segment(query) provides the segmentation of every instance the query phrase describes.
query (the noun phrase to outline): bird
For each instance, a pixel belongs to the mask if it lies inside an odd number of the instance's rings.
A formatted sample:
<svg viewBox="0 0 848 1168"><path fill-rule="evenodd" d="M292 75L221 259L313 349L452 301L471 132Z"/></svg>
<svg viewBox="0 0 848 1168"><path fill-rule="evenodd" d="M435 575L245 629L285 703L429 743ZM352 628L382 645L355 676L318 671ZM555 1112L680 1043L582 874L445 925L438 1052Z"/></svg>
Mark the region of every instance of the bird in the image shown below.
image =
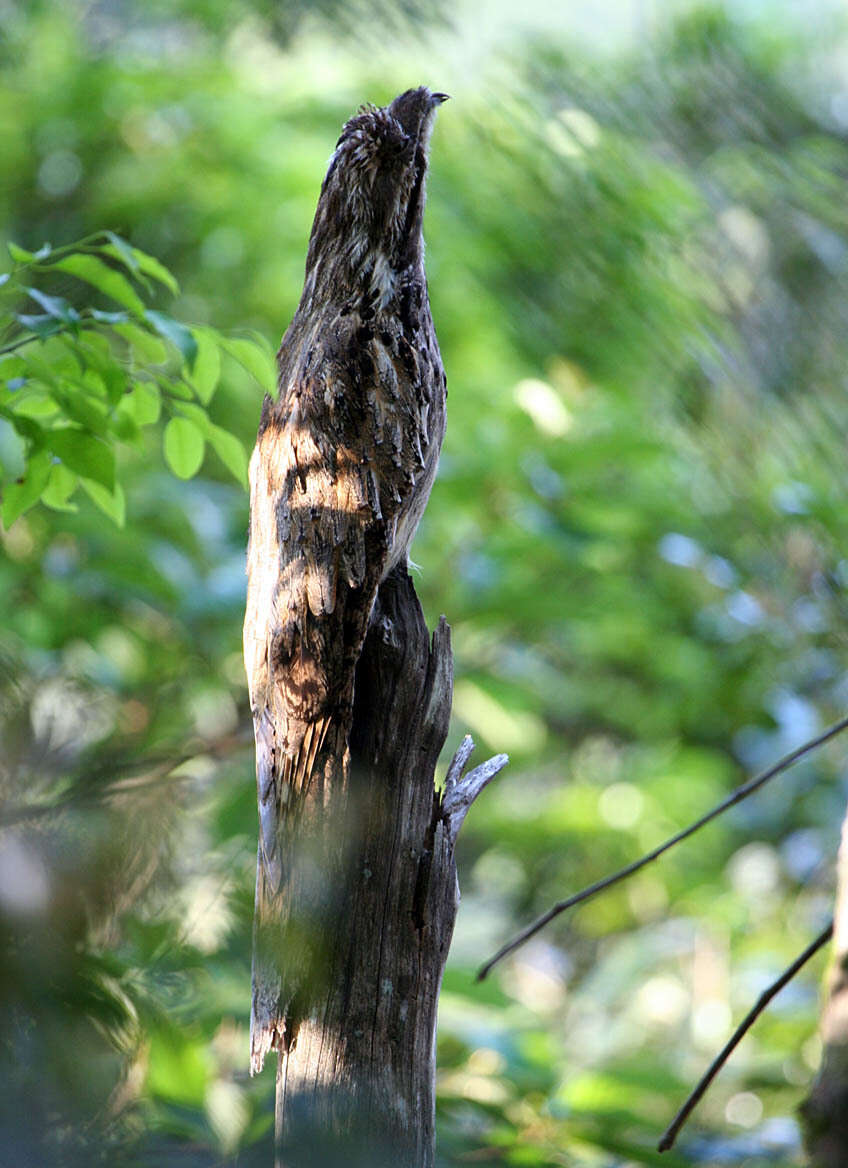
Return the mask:
<svg viewBox="0 0 848 1168"><path fill-rule="evenodd" d="M290 908L293 882L288 846L305 815L317 815L331 788L347 784L355 673L380 585L394 568L407 566L409 548L434 484L446 422L447 383L429 305L422 230L430 141L436 111L448 96L422 86L405 91L384 107L365 105L344 124L322 184L308 246L302 296L277 353L277 397L265 396L250 466L250 502L244 654L254 728L259 819L251 1024L251 1072L257 1074L269 1049L288 1050L296 1023L291 1007L297 964L261 938L277 936Z"/></svg>

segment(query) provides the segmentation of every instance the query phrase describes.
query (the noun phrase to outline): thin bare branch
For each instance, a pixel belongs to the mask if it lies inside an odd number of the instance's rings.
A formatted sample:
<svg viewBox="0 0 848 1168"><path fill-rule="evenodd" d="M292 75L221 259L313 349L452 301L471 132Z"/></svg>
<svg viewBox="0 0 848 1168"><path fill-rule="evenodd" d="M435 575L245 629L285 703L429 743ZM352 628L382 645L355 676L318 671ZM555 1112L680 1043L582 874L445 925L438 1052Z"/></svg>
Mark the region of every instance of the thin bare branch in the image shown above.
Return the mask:
<svg viewBox="0 0 848 1168"><path fill-rule="evenodd" d="M744 1018L691 1093L658 1143L658 1151L663 1152L671 1148L687 1119L735 1048L770 1002L810 959L832 938L834 925L832 920L827 927L771 985L761 994L756 1003Z"/></svg>
<svg viewBox="0 0 848 1168"><path fill-rule="evenodd" d="M559 914L585 901L638 871L693 834L725 811L747 798L770 780L786 770L799 759L833 738L848 728L848 715L812 739L795 749L765 771L744 783L703 816L640 858L564 900L557 903L516 935L495 953L479 970L476 980L483 980L499 961L519 947Z"/></svg>
<svg viewBox="0 0 848 1168"><path fill-rule="evenodd" d="M452 844L455 841L467 813L475 799L488 784L508 763L508 755L501 753L489 759L475 768L463 777L454 779L450 790L446 792L443 803L444 815L449 821L449 833ZM466 738L460 748L467 742L471 742L470 738Z"/></svg>
<svg viewBox="0 0 848 1168"><path fill-rule="evenodd" d="M474 741L470 735L465 735L454 755L452 760L447 769L444 785L445 799L447 800L460 777L475 747Z"/></svg>

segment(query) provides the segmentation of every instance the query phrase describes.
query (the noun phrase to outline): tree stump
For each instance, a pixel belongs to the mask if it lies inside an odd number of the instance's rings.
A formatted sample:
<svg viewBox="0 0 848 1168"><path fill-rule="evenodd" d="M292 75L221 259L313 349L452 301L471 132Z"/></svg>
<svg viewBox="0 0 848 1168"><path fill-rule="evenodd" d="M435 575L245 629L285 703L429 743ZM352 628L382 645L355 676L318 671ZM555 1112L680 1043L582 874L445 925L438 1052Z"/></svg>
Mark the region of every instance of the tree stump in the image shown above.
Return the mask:
<svg viewBox="0 0 848 1168"><path fill-rule="evenodd" d="M503 754L462 776L474 743L466 737L450 767L443 792L436 792L433 772L447 733L452 700L453 670L449 627L442 617L431 641L409 574L398 569L382 584L357 672L349 790L331 792L321 814L330 839L345 841L335 851L333 880L339 891L320 945L322 973L299 991L299 1024L289 1049L278 1054L276 1124L277 1168L366 1167L431 1168L435 1160L435 1038L438 996L459 900L454 855L456 835L472 800L508 760Z"/></svg>

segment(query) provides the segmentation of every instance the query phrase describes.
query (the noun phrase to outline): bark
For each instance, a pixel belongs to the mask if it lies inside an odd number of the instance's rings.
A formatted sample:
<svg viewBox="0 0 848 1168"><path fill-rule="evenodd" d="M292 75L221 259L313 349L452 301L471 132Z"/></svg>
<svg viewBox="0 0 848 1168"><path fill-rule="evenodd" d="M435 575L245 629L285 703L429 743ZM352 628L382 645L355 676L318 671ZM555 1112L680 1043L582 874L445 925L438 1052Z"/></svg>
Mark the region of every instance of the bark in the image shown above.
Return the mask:
<svg viewBox="0 0 848 1168"><path fill-rule="evenodd" d="M473 745L466 739L451 766L443 794L434 790L434 771L449 723L453 679L449 628L442 618L431 640L409 575L397 571L382 585L357 673L349 790L331 791L322 811L326 838L339 840L332 879L339 892L320 945L324 976L313 975L299 992L296 1014L301 1018L291 1046L278 1057L276 1122L277 1164L292 1168L391 1164L395 1168L429 1168L434 1162L435 1078L435 1036L438 995L459 899L454 858L455 835L474 797L507 760L501 755L463 777L461 772Z"/></svg>
<svg viewBox="0 0 848 1168"><path fill-rule="evenodd" d="M848 814L845 815L837 864L837 884L832 957L826 985L826 994L821 1023L823 1049L821 1065L809 1096L801 1108L806 1146L812 1168L844 1168L848 1163Z"/></svg>

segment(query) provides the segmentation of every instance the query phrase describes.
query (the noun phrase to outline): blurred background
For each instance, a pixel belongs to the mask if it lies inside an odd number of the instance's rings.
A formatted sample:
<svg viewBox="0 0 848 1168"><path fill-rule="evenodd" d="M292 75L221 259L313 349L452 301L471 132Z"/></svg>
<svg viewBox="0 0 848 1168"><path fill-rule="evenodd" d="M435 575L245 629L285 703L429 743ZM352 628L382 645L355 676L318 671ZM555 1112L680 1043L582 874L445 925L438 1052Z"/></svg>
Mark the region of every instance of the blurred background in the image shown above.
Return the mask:
<svg viewBox="0 0 848 1168"><path fill-rule="evenodd" d="M431 303L449 379L449 428L438 481L415 544L416 582L430 624L444 611L453 628L457 684L448 755L468 731L481 758L503 749L512 762L471 811L458 848L463 900L442 996L438 1042L441 1165L800 1165L797 1109L816 1067L820 957L783 992L722 1073L674 1154L651 1150L688 1090L756 996L828 921L835 853L847 790L846 747L837 741L634 879L560 919L478 986L475 968L535 913L658 843L736 785L845 711L848 591L845 434L848 429L848 18L842 3L745 0L709 7L669 2L521 3L253 0L0 0L0 242L59 245L111 227L177 273L183 294L161 304L182 321L261 333L275 346L297 304L316 194L341 125L364 100L380 103L419 82L453 94L434 130L426 227ZM121 452L128 520L118 529L86 501L72 514L36 507L2 533L0 833L0 1165L269 1165L274 1073L247 1079L249 964L256 826L252 750L240 649L248 498L213 456L190 483L169 475L154 432L148 450ZM209 412L251 447L262 393L231 368Z"/></svg>

